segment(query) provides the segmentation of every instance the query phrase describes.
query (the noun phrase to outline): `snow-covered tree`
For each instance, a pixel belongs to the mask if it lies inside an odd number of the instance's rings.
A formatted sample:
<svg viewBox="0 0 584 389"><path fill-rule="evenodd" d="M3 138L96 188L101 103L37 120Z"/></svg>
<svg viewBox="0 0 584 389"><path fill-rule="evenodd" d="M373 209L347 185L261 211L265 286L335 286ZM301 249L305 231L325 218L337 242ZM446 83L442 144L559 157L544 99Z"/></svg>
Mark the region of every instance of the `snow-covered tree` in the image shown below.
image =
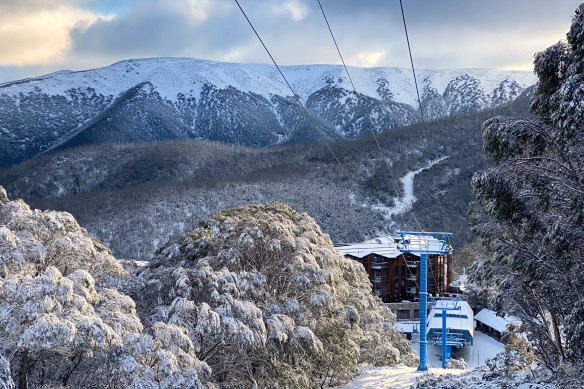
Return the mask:
<svg viewBox="0 0 584 389"><path fill-rule="evenodd" d="M14 389L14 383L12 379L10 369L10 365L8 361L4 356L0 355L0 389ZM2 194L0 190L0 203L2 200L1 196Z"/></svg>
<svg viewBox="0 0 584 389"><path fill-rule="evenodd" d="M54 267L48 267L41 275L34 277L28 275L14 274L0 280L0 346L4 353L10 353L19 364L12 367L19 371L20 387L26 387L29 374L34 368L36 376L42 376L48 373L45 369L49 369L53 377L59 371L61 383L66 386L74 370L81 362L83 358L92 358L94 353L105 353L112 348L121 346L123 338L133 333L140 333L143 327L135 314L134 304L132 300L116 291L107 289L100 293L96 290L92 276L84 270L77 270L65 277ZM34 366L40 359L49 357L56 362L56 366Z"/></svg>
<svg viewBox="0 0 584 389"><path fill-rule="evenodd" d="M123 269L104 244L90 237L85 229L79 226L71 214L62 212L31 210L29 206L21 200L9 201L3 188L0 194L0 277L4 277L10 273L21 273L35 276L42 273L50 266L56 267L62 274L66 276L78 269L83 269L91 273L93 277L99 281L105 280L111 277L120 277L123 273Z"/></svg>
<svg viewBox="0 0 584 389"><path fill-rule="evenodd" d="M87 235L69 213L32 211L23 201L8 201L4 189L0 186L0 355L7 355L8 361L0 357L0 379L6 388L14 387L9 373L11 368L20 388L48 386L107 388L112 387L145 388L200 388L198 375L209 376L209 367L197 359L186 329L170 324L156 323L145 330L137 315L134 301L111 286L122 285L117 278L123 274L123 269L105 246Z"/></svg>
<svg viewBox="0 0 584 389"><path fill-rule="evenodd" d="M577 9L566 43L560 42L535 56L535 68L539 81L531 108L540 117L536 119L496 117L485 122L483 128L484 150L495 160L495 166L475 175L472 186L477 200L471 207L474 230L480 235L493 254L476 265L475 278L485 286L497 286L499 290L495 308L503 309L521 317L523 324L522 331L527 334L538 360L552 369L558 369L567 357L584 355L584 345L581 326L584 315L582 300L584 259L584 4Z"/></svg>
<svg viewBox="0 0 584 389"><path fill-rule="evenodd" d="M133 295L141 312L155 312L148 320L164 322L186 328L198 357L212 368L213 376L204 381L227 387L242 387L253 385L260 387L313 387L338 383L352 376L356 371L357 362L365 361L387 364L402 362L416 364L416 357L407 340L391 326L394 317L378 298L372 296L370 283L361 264L345 258L334 247L331 241L308 215L296 212L286 205L275 203L269 206L258 205L229 209L201 222L199 227L161 248L149 266L140 271Z"/></svg>

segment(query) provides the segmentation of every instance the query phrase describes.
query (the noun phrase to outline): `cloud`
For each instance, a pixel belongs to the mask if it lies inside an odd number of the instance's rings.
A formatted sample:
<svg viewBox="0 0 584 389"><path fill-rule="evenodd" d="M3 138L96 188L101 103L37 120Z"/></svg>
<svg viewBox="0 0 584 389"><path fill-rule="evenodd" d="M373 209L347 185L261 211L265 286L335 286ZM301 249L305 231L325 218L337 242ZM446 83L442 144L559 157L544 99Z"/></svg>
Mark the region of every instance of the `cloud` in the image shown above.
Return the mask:
<svg viewBox="0 0 584 389"><path fill-rule="evenodd" d="M11 9L11 13L6 13L7 4L3 3L0 9L0 20L0 65L30 65L57 62L62 59L69 49L71 42L69 31L74 27L82 28L98 20L99 16L91 12L65 5L57 5L53 7L33 7L38 1L29 1L20 4L16 7Z"/></svg>
<svg viewBox="0 0 584 389"><path fill-rule="evenodd" d="M226 11L223 3L219 1L201 0L161 0L138 2L128 13L106 20L99 20L87 28L79 27L71 29L72 45L71 56L124 56L124 58L150 56L178 56L200 48L201 53L213 51L213 46L221 50L229 40L241 41L221 20Z"/></svg>
<svg viewBox="0 0 584 389"><path fill-rule="evenodd" d="M270 63L269 58L232 0L0 0L0 65L24 66L54 64L53 70L64 68L80 69L101 66L126 58L165 56L181 56L226 61ZM415 64L421 68L495 67L504 68L530 68L534 54L566 36L574 10L581 0L555 0L552 8L547 0L494 0L489 2L449 0L412 0L404 2ZM321 0L338 43L348 65L410 67L398 1L360 0ZM341 63L316 1L310 0L239 0L242 6L279 64Z"/></svg>
<svg viewBox="0 0 584 389"><path fill-rule="evenodd" d="M387 53L384 51L360 51L362 52L357 52L354 56L350 58L351 63L355 66L370 67L379 66L382 62L382 60L386 57Z"/></svg>
<svg viewBox="0 0 584 389"><path fill-rule="evenodd" d="M281 4L273 5L273 9L276 14L280 14L285 13L289 14L292 20L297 22L303 20L306 16L309 10L309 8L304 3L299 0L289 0L284 2Z"/></svg>

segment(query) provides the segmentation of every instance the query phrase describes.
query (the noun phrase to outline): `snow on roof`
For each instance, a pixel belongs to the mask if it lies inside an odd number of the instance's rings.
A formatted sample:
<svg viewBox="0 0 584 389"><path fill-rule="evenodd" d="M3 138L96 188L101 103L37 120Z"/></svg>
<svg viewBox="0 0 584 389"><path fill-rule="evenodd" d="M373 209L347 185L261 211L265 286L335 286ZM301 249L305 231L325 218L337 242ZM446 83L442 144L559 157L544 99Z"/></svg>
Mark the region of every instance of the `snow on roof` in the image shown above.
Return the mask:
<svg viewBox="0 0 584 389"><path fill-rule="evenodd" d="M363 258L371 254L375 254L389 258L397 258L400 254L401 243L395 243L401 241L401 236L390 236L377 237L364 242L345 245L338 245L336 248L344 255L350 255L359 258ZM420 249L434 251L438 251L442 249L443 240L429 236L405 235L406 239L409 240L409 248L412 250ZM420 255L412 252L411 254L419 257Z"/></svg>
<svg viewBox="0 0 584 389"><path fill-rule="evenodd" d="M475 320L484 324L496 330L497 331L502 332L506 330L508 324L513 323L519 323L520 321L517 317L511 316L503 317L497 316L495 312L491 310L485 308L480 311L474 318Z"/></svg>
<svg viewBox="0 0 584 389"><path fill-rule="evenodd" d="M403 333L410 333L419 332L419 321L413 321L415 322L409 321L405 321L407 322L398 322L394 323L394 327Z"/></svg>
<svg viewBox="0 0 584 389"><path fill-rule="evenodd" d="M382 236L384 237L379 237L360 243L343 246L337 246L336 248L344 255L350 255L359 258L363 258L371 254L375 254L389 258L397 258L401 253L398 247L397 243L395 243L394 238L390 236Z"/></svg>
<svg viewBox="0 0 584 389"><path fill-rule="evenodd" d="M446 326L450 329L455 329L468 330L472 337L474 332L473 313L472 309L466 301L458 301L457 308L459 309L451 310L447 310L447 315ZM428 319L427 331L434 329L442 329L442 313L441 309L444 305L447 307L452 307L452 301L437 300L436 307L431 309Z"/></svg>
<svg viewBox="0 0 584 389"><path fill-rule="evenodd" d="M441 251L445 249L449 249L448 245L443 249L443 239L438 239L432 236L424 235L417 235L407 234L403 237L408 241L408 250L413 251L412 254L418 256L420 255L414 252L417 251Z"/></svg>

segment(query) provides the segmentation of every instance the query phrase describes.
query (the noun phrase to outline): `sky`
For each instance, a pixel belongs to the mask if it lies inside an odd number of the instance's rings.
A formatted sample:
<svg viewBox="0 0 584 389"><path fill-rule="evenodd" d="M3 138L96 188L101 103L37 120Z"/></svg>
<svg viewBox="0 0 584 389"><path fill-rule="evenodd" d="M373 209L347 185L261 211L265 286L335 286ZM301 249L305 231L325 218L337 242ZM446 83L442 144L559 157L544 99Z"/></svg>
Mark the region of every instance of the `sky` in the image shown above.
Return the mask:
<svg viewBox="0 0 584 389"><path fill-rule="evenodd" d="M49 73L60 70L81 70L105 66L124 59L154 57L190 57L221 61L252 63L271 63L269 59L241 13L234 0L0 0L0 83ZM565 38L579 0L403 0L414 61L417 68L435 69L446 68L488 68L533 70L533 54ZM409 60L401 16L399 0L321 0L347 65L371 67L378 66L409 67ZM316 0L238 0L278 63L282 65L313 64L340 64L339 58Z"/></svg>

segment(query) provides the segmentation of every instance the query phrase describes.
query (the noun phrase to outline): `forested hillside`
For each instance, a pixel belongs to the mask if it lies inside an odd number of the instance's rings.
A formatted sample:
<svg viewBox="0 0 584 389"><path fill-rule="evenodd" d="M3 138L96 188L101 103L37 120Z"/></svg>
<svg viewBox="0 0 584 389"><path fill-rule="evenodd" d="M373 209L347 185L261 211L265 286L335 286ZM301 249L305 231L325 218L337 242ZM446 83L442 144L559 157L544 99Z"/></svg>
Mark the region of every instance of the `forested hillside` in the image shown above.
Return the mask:
<svg viewBox="0 0 584 389"><path fill-rule="evenodd" d="M523 97L509 105L493 110L458 115L428 123L426 131L418 125L397 129L379 136L382 154L371 136L329 143L340 164L324 144L256 149L194 140L123 145L108 145L70 149L40 157L0 172L0 182L12 197L22 197L36 207L69 211L96 237L107 243L117 256L146 259L172 235L180 234L195 225L197 221L226 207L251 203L285 202L312 215L335 242L357 241L400 228L420 229L414 218L427 230L445 230L454 232L453 242L458 248L471 239L467 223L467 205L472 199L470 180L473 173L486 167L488 163L482 152L480 126L484 120L498 114L527 115L528 97ZM413 182L413 215L398 206L404 195L402 177L420 169ZM428 168L430 161L436 162L432 168Z"/></svg>

